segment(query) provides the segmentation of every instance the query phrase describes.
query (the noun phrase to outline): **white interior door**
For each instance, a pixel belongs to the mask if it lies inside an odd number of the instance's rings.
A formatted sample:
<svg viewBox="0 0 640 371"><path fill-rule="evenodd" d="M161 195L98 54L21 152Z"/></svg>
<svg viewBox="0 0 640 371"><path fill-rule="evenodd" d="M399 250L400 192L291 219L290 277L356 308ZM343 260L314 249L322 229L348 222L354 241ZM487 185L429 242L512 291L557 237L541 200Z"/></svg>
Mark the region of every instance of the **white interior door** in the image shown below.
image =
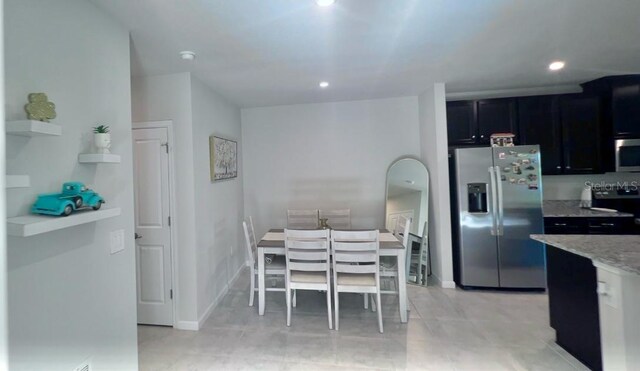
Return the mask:
<svg viewBox="0 0 640 371"><path fill-rule="evenodd" d="M168 128L133 129L134 185L136 248L137 297L138 324L173 325L173 302L171 258L170 204L168 142Z"/></svg>

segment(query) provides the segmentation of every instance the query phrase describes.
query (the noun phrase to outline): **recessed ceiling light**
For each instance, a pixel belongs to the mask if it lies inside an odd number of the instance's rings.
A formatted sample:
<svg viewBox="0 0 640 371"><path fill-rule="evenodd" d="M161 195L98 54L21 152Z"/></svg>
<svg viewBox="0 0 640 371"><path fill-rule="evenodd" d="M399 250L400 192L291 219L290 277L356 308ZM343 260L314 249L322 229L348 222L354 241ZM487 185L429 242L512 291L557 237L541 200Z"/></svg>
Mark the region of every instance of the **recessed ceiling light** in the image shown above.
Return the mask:
<svg viewBox="0 0 640 371"><path fill-rule="evenodd" d="M552 71L557 71L563 69L565 66L565 62L561 61L555 61L551 63L550 63L548 68Z"/></svg>
<svg viewBox="0 0 640 371"><path fill-rule="evenodd" d="M178 54L180 54L180 56L183 60L192 61L194 60L196 56L195 52L191 51L182 51Z"/></svg>
<svg viewBox="0 0 640 371"><path fill-rule="evenodd" d="M330 6L334 4L336 0L316 0L316 2L318 6L325 7Z"/></svg>
<svg viewBox="0 0 640 371"><path fill-rule="evenodd" d="M319 83L319 87L321 88L325 88L329 87L329 82L325 81L323 81Z"/></svg>

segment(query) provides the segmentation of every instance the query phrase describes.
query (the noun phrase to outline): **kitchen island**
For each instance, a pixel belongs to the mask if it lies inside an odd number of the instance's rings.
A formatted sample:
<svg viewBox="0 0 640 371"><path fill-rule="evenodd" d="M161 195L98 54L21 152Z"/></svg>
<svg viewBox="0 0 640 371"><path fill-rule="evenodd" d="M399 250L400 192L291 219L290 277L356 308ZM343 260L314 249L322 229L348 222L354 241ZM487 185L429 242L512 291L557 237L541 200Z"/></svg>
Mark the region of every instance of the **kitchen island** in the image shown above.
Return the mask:
<svg viewBox="0 0 640 371"><path fill-rule="evenodd" d="M533 239L547 244L547 279L551 327L556 330L556 342L593 370L640 370L640 236L620 235L530 235Z"/></svg>

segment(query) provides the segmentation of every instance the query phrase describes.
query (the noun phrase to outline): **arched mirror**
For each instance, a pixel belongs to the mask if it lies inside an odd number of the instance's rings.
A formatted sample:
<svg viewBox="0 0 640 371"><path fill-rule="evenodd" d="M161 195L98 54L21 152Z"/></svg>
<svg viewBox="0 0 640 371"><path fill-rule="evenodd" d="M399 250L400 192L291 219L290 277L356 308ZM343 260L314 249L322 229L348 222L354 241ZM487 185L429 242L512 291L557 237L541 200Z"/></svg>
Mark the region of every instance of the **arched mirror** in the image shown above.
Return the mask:
<svg viewBox="0 0 640 371"><path fill-rule="evenodd" d="M429 202L429 174L427 169L421 161L411 158L403 158L393 163L387 171L386 190L385 227L406 243L407 253L406 265L407 281L414 284L425 285L429 271L428 252L428 224ZM404 236L405 223L409 224L408 228L408 236Z"/></svg>

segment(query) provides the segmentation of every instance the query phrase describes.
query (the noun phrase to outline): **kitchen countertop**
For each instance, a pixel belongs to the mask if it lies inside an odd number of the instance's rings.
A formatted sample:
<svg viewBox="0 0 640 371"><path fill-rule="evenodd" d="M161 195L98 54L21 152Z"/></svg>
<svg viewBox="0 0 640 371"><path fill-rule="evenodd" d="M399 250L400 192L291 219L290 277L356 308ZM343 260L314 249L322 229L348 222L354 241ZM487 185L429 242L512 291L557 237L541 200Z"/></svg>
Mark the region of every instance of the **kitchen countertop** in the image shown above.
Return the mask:
<svg viewBox="0 0 640 371"><path fill-rule="evenodd" d="M580 200L547 200L543 202L543 216L546 217L633 217L634 215L630 213L618 212L605 212L579 208Z"/></svg>
<svg viewBox="0 0 640 371"><path fill-rule="evenodd" d="M529 236L535 240L590 259L622 270L628 272L640 275L640 236L636 235L550 235L534 234Z"/></svg>

